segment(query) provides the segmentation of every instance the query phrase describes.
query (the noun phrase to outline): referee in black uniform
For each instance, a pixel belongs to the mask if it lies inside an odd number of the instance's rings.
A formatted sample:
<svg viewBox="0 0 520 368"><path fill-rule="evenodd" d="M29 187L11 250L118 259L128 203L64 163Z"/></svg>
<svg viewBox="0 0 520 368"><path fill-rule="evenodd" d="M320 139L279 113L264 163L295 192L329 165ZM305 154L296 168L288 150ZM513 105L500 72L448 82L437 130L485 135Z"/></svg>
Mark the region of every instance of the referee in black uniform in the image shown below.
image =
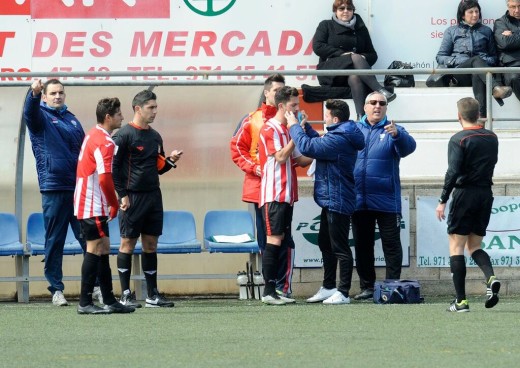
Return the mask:
<svg viewBox="0 0 520 368"><path fill-rule="evenodd" d="M447 221L450 252L450 265L457 299L448 307L447 312L469 312L469 306L465 292L466 265L463 251L466 246L472 258L484 273L487 286L486 308L493 308L498 302L499 298L500 282L496 279L489 255L481 247L481 242L486 233L487 226L489 222L493 203L492 182L493 171L498 158L498 138L493 132L482 127L478 122L479 114L479 102L473 98L462 98L457 102L458 114L458 119L463 129L451 137L448 147L448 169L446 173L443 190L436 211L436 215L439 221L445 219L445 206L453 190L452 200Z"/></svg>
<svg viewBox="0 0 520 368"><path fill-rule="evenodd" d="M122 294L120 302L125 305L137 308L142 306L135 301L135 297L129 288L131 271L132 255L140 235L142 244L142 269L146 279L148 295L146 299L146 307L173 307L174 303L165 299L157 290L157 248L158 238L162 234L163 220L163 207L159 179L160 175L170 170L173 164L181 158L182 151L175 150L170 153L168 160L171 164L166 162L162 139L159 133L150 126L154 122L157 112L156 94L149 90L145 90L138 93L131 102L134 113L133 121L121 128L114 136L117 149L113 163L113 176L115 188L120 200L120 207L119 218L121 237L121 243L117 259L117 265L121 284Z"/></svg>

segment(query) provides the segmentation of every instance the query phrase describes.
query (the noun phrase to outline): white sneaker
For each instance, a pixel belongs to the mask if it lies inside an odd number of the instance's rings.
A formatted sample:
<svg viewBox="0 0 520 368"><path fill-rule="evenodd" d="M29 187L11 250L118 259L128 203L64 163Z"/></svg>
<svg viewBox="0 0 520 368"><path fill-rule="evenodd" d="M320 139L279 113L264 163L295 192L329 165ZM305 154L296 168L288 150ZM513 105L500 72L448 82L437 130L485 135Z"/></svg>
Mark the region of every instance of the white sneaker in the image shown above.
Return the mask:
<svg viewBox="0 0 520 368"><path fill-rule="evenodd" d="M337 293L337 288L329 289L323 288L325 287L320 287L320 288L316 294L305 301L308 303L312 303L321 302L327 299L332 296L336 291Z"/></svg>
<svg viewBox="0 0 520 368"><path fill-rule="evenodd" d="M278 295L280 299L284 301L287 304L296 303L296 300L292 298L286 297L282 295Z"/></svg>
<svg viewBox="0 0 520 368"><path fill-rule="evenodd" d="M101 291L99 286L95 287L94 287L93 291L92 296L93 299L97 299L99 301L100 305L103 305L103 299Z"/></svg>
<svg viewBox="0 0 520 368"><path fill-rule="evenodd" d="M68 304L68 303L63 294L62 291L56 290L52 298L52 303L56 306L67 306Z"/></svg>
<svg viewBox="0 0 520 368"><path fill-rule="evenodd" d="M284 300L287 304L294 303L296 302L296 300L285 295L284 294L282 291L278 290L276 290L276 293L280 299Z"/></svg>
<svg viewBox="0 0 520 368"><path fill-rule="evenodd" d="M283 300L280 296L276 295L276 293L274 293L271 295L262 296L262 303L270 305L283 305L287 304L287 302Z"/></svg>
<svg viewBox="0 0 520 368"><path fill-rule="evenodd" d="M349 297L345 297L340 291L336 291L334 294L327 299L323 301L323 304L334 305L346 304L350 304L350 299Z"/></svg>

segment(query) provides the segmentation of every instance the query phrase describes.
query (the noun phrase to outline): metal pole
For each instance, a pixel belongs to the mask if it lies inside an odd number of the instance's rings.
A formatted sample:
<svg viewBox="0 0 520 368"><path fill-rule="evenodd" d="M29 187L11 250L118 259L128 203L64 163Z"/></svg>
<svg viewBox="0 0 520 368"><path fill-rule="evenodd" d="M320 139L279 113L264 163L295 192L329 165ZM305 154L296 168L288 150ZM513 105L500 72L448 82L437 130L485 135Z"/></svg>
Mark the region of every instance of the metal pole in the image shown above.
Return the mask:
<svg viewBox="0 0 520 368"><path fill-rule="evenodd" d="M492 91L493 87L492 82L492 73L487 71L486 76L486 98L487 114L486 121L487 129L493 130L492 108Z"/></svg>

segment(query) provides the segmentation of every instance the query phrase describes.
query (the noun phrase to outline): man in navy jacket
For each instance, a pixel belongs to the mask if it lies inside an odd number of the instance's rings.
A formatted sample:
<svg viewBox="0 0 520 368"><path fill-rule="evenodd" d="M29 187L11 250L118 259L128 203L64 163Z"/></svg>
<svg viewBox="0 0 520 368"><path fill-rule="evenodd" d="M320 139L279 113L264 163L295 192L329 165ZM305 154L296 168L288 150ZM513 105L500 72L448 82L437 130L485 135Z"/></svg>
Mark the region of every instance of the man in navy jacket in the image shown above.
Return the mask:
<svg viewBox="0 0 520 368"><path fill-rule="evenodd" d="M324 272L324 278L323 283L317 294L307 300L309 302L322 302L326 304L350 304L349 292L351 284L353 265L353 258L349 243L350 220L355 208L355 192L353 171L358 152L365 147L363 135L354 122L349 120L350 115L348 105L342 100L328 100L325 105L325 121L327 128L327 133L322 137L307 124L304 131L292 113L288 113L288 124L291 136L301 153L305 156L316 159L316 165L314 189L314 198L317 204L322 208L318 241L323 258ZM336 271L339 260L340 282L336 289Z"/></svg>
<svg viewBox="0 0 520 368"><path fill-rule="evenodd" d="M65 96L64 87L61 82L56 79L50 79L44 85L39 79L33 82L25 100L23 116L28 129L36 164L39 186L42 197L42 204L45 230L45 260L44 273L49 285L48 289L53 296L52 301L54 305L61 306L69 305L62 293L64 289L62 268L63 250L69 223L77 239L80 240L80 234L79 223L73 213L73 196L75 188L77 162L83 140L85 135L82 126L75 116L68 110L65 104ZM83 248L85 243L81 240Z"/></svg>
<svg viewBox="0 0 520 368"><path fill-rule="evenodd" d="M352 219L356 258L356 266L360 281L361 293L353 298L359 300L372 298L374 285L376 277L374 263L375 225L377 221L386 263L386 279L400 279L403 253L400 239L401 217L401 191L399 171L400 159L414 152L416 146L416 142L403 127L395 125L393 121L388 121L386 116L387 106L386 96L374 91L366 97L365 104L365 113L358 125L365 137L365 148L359 152L354 172L356 187L356 210Z"/></svg>

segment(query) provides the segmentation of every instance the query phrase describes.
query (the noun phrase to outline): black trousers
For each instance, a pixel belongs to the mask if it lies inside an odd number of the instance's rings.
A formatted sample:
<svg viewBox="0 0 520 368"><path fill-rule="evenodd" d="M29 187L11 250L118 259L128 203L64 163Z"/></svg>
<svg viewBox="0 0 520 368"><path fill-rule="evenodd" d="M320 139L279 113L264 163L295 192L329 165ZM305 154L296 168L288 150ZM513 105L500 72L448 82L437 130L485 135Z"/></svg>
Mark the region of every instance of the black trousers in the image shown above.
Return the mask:
<svg viewBox="0 0 520 368"><path fill-rule="evenodd" d="M520 100L520 74L516 73L511 73L513 74L505 73L507 74L503 74L504 84L511 87L514 93L518 100ZM519 67L520 65L520 61L515 61L511 63L509 63L505 66L509 67Z"/></svg>
<svg viewBox="0 0 520 368"><path fill-rule="evenodd" d="M324 274L323 287L329 289L336 288L336 278L337 266L339 262L339 276L340 280L337 288L344 296L348 297L351 286L351 282L353 269L353 257L349 242L350 216L329 211L328 209L323 208L321 213L320 228L318 238L319 247L322 253L323 260Z"/></svg>
<svg viewBox="0 0 520 368"><path fill-rule="evenodd" d="M352 218L353 235L355 241L356 263L356 267L360 280L360 286L361 290L373 288L376 279L374 253L374 249L376 229L376 221L378 226L386 263L386 279L399 279L401 273L403 254L400 238L401 218L400 214L375 211L356 211Z"/></svg>
<svg viewBox="0 0 520 368"><path fill-rule="evenodd" d="M454 75L455 79L457 79L459 86L471 86L474 94L475 99L479 102L480 106L480 111L481 117L487 116L486 101L486 74L471 74L469 75ZM459 65L458 68L485 68L490 66L486 63L483 59L478 56L474 56ZM500 84L495 81L495 78L492 79L493 88Z"/></svg>

